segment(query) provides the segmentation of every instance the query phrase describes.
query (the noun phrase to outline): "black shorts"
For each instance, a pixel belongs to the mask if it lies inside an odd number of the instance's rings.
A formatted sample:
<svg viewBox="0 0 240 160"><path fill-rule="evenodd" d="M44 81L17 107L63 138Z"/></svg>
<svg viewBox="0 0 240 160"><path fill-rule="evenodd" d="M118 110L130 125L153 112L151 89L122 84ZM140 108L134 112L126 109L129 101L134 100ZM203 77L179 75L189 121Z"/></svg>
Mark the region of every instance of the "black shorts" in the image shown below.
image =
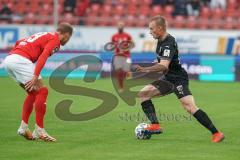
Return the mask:
<svg viewBox="0 0 240 160"><path fill-rule="evenodd" d="M175 94L178 98L179 99L189 95L192 95L191 90L190 92L188 80L182 79L169 80L169 79L164 78L150 83L159 90L161 94L161 96L163 96L174 92Z"/></svg>

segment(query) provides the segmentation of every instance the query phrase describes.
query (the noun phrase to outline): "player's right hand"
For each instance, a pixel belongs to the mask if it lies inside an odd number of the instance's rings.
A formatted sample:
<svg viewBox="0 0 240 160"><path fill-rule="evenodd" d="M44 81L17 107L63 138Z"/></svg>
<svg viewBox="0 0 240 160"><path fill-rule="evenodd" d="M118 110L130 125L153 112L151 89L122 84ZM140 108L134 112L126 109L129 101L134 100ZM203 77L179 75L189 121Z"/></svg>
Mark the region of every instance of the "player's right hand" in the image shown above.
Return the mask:
<svg viewBox="0 0 240 160"><path fill-rule="evenodd" d="M37 80L38 82L38 77L34 75L32 79L30 81L25 84L25 90L29 92L33 91L34 89L35 87L36 89Z"/></svg>

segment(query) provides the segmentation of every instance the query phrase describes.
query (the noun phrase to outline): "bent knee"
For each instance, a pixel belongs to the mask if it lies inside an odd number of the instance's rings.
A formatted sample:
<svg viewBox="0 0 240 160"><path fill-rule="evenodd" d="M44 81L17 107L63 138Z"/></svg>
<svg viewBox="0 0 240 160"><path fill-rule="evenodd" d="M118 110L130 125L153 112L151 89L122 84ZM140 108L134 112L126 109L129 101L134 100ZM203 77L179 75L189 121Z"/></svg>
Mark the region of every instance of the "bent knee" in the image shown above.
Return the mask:
<svg viewBox="0 0 240 160"><path fill-rule="evenodd" d="M146 91L140 91L138 94L139 99L140 97L140 102L143 102L152 98L151 97Z"/></svg>
<svg viewBox="0 0 240 160"><path fill-rule="evenodd" d="M149 97L154 96L152 94L155 88L152 86L147 86L140 90L139 94L138 92L138 97L140 98L145 97Z"/></svg>
<svg viewBox="0 0 240 160"><path fill-rule="evenodd" d="M141 102L148 100L155 96L158 92L157 92L155 87L151 86L147 86L145 87L138 93L138 97L139 97Z"/></svg>

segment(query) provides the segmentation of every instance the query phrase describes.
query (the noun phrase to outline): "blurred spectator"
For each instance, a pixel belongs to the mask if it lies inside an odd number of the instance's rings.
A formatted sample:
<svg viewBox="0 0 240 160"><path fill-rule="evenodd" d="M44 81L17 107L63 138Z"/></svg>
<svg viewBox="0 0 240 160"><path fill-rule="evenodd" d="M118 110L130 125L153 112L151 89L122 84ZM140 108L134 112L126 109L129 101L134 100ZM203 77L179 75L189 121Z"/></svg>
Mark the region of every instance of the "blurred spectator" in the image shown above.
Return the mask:
<svg viewBox="0 0 240 160"><path fill-rule="evenodd" d="M190 0L187 5L187 11L189 16L199 16L200 6L200 0Z"/></svg>
<svg viewBox="0 0 240 160"><path fill-rule="evenodd" d="M81 17L84 16L85 13L87 8L89 7L89 0L80 0L77 5L76 14L76 15Z"/></svg>
<svg viewBox="0 0 240 160"><path fill-rule="evenodd" d="M65 0L64 3L64 11L67 12L72 12L73 13L76 6L76 0Z"/></svg>
<svg viewBox="0 0 240 160"><path fill-rule="evenodd" d="M210 5L212 9L213 9L217 8L226 9L226 0L211 0L211 1Z"/></svg>
<svg viewBox="0 0 240 160"><path fill-rule="evenodd" d="M185 0L175 0L174 3L175 10L173 14L174 16L178 15L187 16L187 8L186 10L187 1Z"/></svg>
<svg viewBox="0 0 240 160"><path fill-rule="evenodd" d="M104 0L90 0L90 3L96 3L102 5L104 2Z"/></svg>
<svg viewBox="0 0 240 160"><path fill-rule="evenodd" d="M152 3L152 5L158 5L165 6L167 2L167 0L153 0Z"/></svg>
<svg viewBox="0 0 240 160"><path fill-rule="evenodd" d="M163 6L168 5L173 5L174 4L174 0L152 0L152 5L159 5Z"/></svg>
<svg viewBox="0 0 240 160"><path fill-rule="evenodd" d="M206 6L210 6L210 4L211 0L201 0L201 5Z"/></svg>
<svg viewBox="0 0 240 160"><path fill-rule="evenodd" d="M0 20L6 21L10 23L12 20L12 12L10 8L6 5L3 5L2 9L0 11Z"/></svg>
<svg viewBox="0 0 240 160"><path fill-rule="evenodd" d="M174 0L167 0L166 3L166 5L173 5L174 4Z"/></svg>

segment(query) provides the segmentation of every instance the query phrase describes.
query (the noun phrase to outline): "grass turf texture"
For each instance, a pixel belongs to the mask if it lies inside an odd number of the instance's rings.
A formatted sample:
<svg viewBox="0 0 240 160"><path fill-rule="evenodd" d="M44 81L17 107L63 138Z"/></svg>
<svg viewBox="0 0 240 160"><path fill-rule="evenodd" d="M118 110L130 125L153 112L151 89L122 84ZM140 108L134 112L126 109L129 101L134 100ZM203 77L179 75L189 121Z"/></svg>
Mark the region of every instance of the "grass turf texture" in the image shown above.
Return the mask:
<svg viewBox="0 0 240 160"><path fill-rule="evenodd" d="M134 116L138 113L143 114L139 102L134 107L130 107L119 98L119 104L113 111L93 120L82 122L71 122L63 121L57 118L54 111L56 104L63 99L69 98L74 100L71 110L74 113L79 113L87 111L94 108L100 101L88 97L65 95L58 93L49 88L49 94L47 106L47 113L45 119L45 129L58 140L56 143L47 143L40 141L28 141L15 134L20 123L22 103L25 93L13 81L8 78L0 78L1 89L0 116L0 126L1 130L0 135L0 159L8 159L19 160L32 159L37 160L48 159L67 160L71 159L90 160L109 160L136 159L147 160L151 159L178 160L192 159L197 160L204 160L208 159L215 160L226 160L240 159L240 142L239 138L240 122L239 98L240 92L239 87L239 83L224 83L202 82L191 81L190 85L198 105L209 114L216 126L220 128L225 134L226 138L222 143L214 144L210 142L210 133L196 122L194 118L176 120L163 118L162 125L164 129L164 134L160 135L153 135L151 140L137 140L134 135L134 129L140 121ZM174 94L153 100L156 110L166 115L182 115L187 117L188 115L181 107ZM111 92L117 96L109 79L101 79L90 85L91 87ZM73 80L68 80L68 84L81 85L87 85L82 80L77 79ZM33 129L34 123L34 115L32 115L30 121L30 129ZM47 80L44 81L47 85ZM129 118L130 114L133 117Z"/></svg>

